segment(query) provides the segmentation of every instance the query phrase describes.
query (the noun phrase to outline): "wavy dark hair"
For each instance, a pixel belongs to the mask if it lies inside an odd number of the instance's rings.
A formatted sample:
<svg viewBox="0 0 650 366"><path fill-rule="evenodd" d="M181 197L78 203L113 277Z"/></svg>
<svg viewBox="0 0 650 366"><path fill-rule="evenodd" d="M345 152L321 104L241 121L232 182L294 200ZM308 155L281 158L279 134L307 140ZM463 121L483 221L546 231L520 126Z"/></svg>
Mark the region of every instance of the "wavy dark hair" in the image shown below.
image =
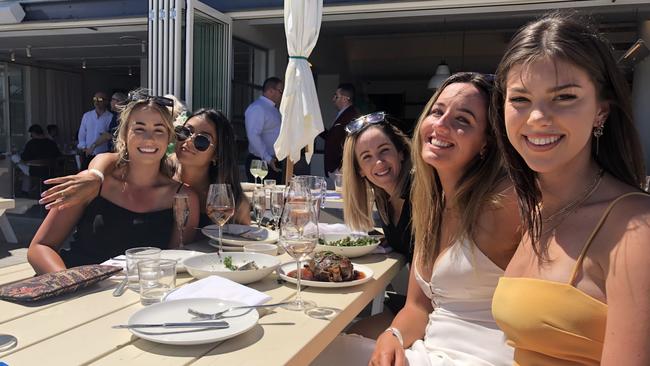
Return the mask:
<svg viewBox="0 0 650 366"><path fill-rule="evenodd" d="M219 183L229 184L232 188L237 207L244 197L243 190L240 183L238 161L236 149L235 136L233 128L230 122L222 112L214 109L203 108L196 111L186 119L187 121L194 117L203 118L213 124L216 131L216 146L214 160L217 163L209 165L209 176L210 182L214 184Z"/></svg>
<svg viewBox="0 0 650 366"><path fill-rule="evenodd" d="M447 86L457 83L467 83L477 88L483 96L488 107L492 90L492 76L470 72L459 72L447 78L428 102L423 110L413 133L412 146L412 159L415 170L411 193L413 232L415 239L415 256L419 265L431 266L441 249L442 216L445 206L457 207L461 219L459 231L452 234L452 240L468 237L472 240L480 212L487 207L497 207L502 195L495 191L500 181L506 177L506 171L495 138L495 133L488 120L485 131L486 145L482 158L478 153L475 159L469 162L457 184L457 192L455 197L445 197L438 173L435 168L426 163L421 156L423 144L419 131L423 122L429 115L439 96Z"/></svg>
<svg viewBox="0 0 650 366"><path fill-rule="evenodd" d="M591 20L574 12L551 12L526 25L517 32L509 44L496 72L495 85L491 106L491 120L496 131L499 146L504 153L509 174L515 185L523 223L532 241L535 254L545 259L546 248L540 247L541 227L542 220L540 207L541 193L537 180L537 173L528 167L526 163L509 141L506 132L504 116L504 107L508 72L515 66L527 66L539 60L550 59L565 61L585 71L590 77L595 86L598 98L609 103L610 111L604 125L603 134L599 142L598 154L596 154L596 139L591 138L591 155L600 167L613 176L623 182L640 189L645 180L645 168L638 133L633 122L629 88L612 54L612 48Z"/></svg>

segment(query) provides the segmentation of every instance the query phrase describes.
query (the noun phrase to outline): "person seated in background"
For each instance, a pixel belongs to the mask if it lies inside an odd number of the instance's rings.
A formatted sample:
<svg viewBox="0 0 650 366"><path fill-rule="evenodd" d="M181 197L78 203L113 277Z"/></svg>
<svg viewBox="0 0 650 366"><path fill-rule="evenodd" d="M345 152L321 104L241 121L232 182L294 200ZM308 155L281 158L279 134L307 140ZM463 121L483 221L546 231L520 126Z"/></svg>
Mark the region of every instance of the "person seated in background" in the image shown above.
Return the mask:
<svg viewBox="0 0 650 366"><path fill-rule="evenodd" d="M23 174L21 186L21 189L26 196L31 190L30 168L29 163L31 161L55 159L61 155L61 153L56 143L45 135L43 128L40 125L36 124L29 127L30 139L26 144L22 153L13 155L12 160Z"/></svg>
<svg viewBox="0 0 650 366"><path fill-rule="evenodd" d="M47 133L47 137L56 143L58 149L64 153L65 153L63 143L62 136L60 136L59 129L57 125L55 124L48 124L46 127Z"/></svg>
<svg viewBox="0 0 650 366"><path fill-rule="evenodd" d="M27 259L38 274L53 272L80 265L98 263L123 253L128 248L140 246L152 246L165 249L178 247L180 235L174 221L172 206L175 193L186 193L190 199L189 217L182 236L192 241L198 221L199 208L196 194L184 184L172 179L173 173L165 153L168 145L174 138L171 108L174 104L172 99L136 94L122 112L120 125L117 132L116 145L118 159L113 170L105 176L98 195L63 212L59 210L50 210L34 237L28 249ZM61 250L64 242L76 225L76 232L69 250ZM65 201L65 193L58 193L57 201Z"/></svg>

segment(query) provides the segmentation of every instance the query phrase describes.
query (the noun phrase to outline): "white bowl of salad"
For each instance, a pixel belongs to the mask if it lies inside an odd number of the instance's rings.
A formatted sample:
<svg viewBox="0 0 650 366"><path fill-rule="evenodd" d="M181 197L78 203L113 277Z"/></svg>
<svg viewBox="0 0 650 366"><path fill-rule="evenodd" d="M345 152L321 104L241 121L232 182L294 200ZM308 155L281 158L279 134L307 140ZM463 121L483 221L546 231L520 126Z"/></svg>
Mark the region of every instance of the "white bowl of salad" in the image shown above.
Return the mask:
<svg viewBox="0 0 650 366"><path fill-rule="evenodd" d="M324 234L319 240L319 242L315 250L316 252L325 251L330 251L336 254L342 255L349 258L359 257L370 253L377 248L381 241L381 239L375 236L353 234L349 235L335 234Z"/></svg>
<svg viewBox="0 0 650 366"><path fill-rule="evenodd" d="M213 275L217 275L241 284L248 284L262 279L275 270L280 264L280 260L276 257L265 254L245 252L231 252L227 253L222 253L220 257L217 253L203 254L188 258L182 262L189 274L198 279L204 278Z"/></svg>

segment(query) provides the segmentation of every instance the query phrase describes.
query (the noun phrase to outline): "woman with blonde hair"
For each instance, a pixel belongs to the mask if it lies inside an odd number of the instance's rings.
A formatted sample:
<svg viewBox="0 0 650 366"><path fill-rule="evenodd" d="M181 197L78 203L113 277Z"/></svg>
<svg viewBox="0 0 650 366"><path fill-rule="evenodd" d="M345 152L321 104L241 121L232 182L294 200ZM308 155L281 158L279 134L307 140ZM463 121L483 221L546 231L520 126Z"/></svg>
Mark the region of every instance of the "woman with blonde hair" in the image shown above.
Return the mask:
<svg viewBox="0 0 650 366"><path fill-rule="evenodd" d="M411 218L411 208L408 196L410 192L411 155L409 139L394 124L393 119L384 112L377 112L357 118L346 126L347 135L343 150L343 165L342 170L343 178L344 220L347 226L356 231L370 231L374 229L374 221L372 217L372 208L375 204L380 216L384 234L387 242L394 250L404 255L410 264L412 255Z"/></svg>
<svg viewBox="0 0 650 366"><path fill-rule="evenodd" d="M83 205L76 205L65 211L51 210L39 228L29 247L27 257L37 273L55 272L70 267L101 262L120 254L130 247L149 246L164 248L178 248L180 235L174 223L172 207L175 193L186 193L190 199L190 215L183 236L191 240L198 220L198 201L195 193L171 177L172 173L165 154L167 146L174 139L171 108L174 102L167 98L140 95L130 102L121 113L120 124L117 132L116 147L119 158L115 167L104 179L97 196ZM76 225L76 232L69 250L61 250L62 244Z"/></svg>
<svg viewBox="0 0 650 366"><path fill-rule="evenodd" d="M632 117L629 89L607 42L592 23L575 14L551 13L523 27L511 41L497 70L496 89L493 98L493 122L518 194L526 233L495 292L493 306L494 317L515 348L514 363L518 365L650 365L650 311L650 197L641 190L645 177L641 146Z"/></svg>

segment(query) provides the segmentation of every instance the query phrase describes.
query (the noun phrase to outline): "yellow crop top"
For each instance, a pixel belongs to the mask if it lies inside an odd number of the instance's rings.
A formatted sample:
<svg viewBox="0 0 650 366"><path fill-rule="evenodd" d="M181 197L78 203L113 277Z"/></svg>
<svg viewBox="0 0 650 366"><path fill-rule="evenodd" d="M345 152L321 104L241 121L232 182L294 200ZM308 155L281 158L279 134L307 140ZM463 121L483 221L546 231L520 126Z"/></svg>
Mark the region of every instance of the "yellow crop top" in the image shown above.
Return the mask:
<svg viewBox="0 0 650 366"><path fill-rule="evenodd" d="M609 205L587 241L576 263L568 283L563 283L531 278L501 277L493 297L492 312L497 324L505 333L509 344L515 348L514 357L514 365L529 366L599 365L602 353L608 306L572 286L584 257L591 243L615 204L625 197L632 195L647 195L640 192L632 192L620 196Z"/></svg>

